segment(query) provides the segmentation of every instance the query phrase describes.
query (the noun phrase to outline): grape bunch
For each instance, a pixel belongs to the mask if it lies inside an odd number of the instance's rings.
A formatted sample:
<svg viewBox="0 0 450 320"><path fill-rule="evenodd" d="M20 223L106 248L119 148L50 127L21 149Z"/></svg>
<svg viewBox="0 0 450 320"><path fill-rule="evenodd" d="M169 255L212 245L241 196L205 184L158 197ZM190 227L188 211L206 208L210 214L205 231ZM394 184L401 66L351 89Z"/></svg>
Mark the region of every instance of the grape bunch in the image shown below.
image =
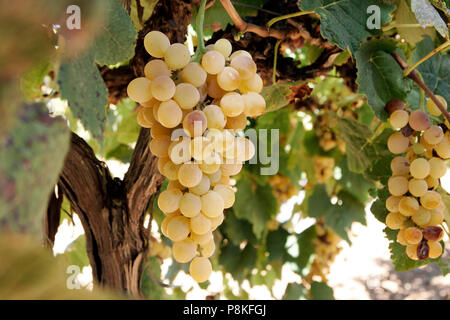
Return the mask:
<svg viewBox="0 0 450 320"><path fill-rule="evenodd" d="M151 31L144 37L144 46L153 59L146 64L144 70L145 77L136 78L130 82L127 89L129 97L140 104L137 120L142 127L151 129L151 140L149 147L152 153L158 157L158 171L169 180L167 188L159 195L158 206L166 215L161 225L161 230L164 235L173 241L172 253L175 260L180 263L190 263L190 274L195 281L202 282L207 281L213 269L209 259L215 251L213 232L224 220L224 209L230 208L235 200L235 191L232 186L230 177L239 173L243 163L254 156L255 148L251 141L240 134L247 124L247 117L256 117L265 112L266 102L260 94L263 84L261 77L256 73L256 65L249 53L242 50L232 53L232 45L227 39L221 39L208 47L200 62L192 61L188 48L180 43L171 44L167 36L158 31Z"/></svg>
<svg viewBox="0 0 450 320"><path fill-rule="evenodd" d="M442 255L443 249L440 243L444 235L444 231L439 225L443 222L445 206L440 194L436 191L440 184L440 180L446 173L447 168L445 160L450 158L450 132L445 124L433 125L428 114L420 110L409 111L403 101L395 99L387 102L386 109L390 115L389 122L394 129L398 130L389 137L387 144L389 151L396 155L391 162L392 175L388 181L388 189L390 194L385 203L389 213L386 217L386 224L390 229L399 230L397 237L397 242L406 247L406 255L413 260L424 260L428 258L437 258ZM439 116L440 112L432 100L427 100L427 108L430 114ZM446 106L445 100L440 96L442 103Z"/></svg>
<svg viewBox="0 0 450 320"><path fill-rule="evenodd" d="M158 257L163 260L170 258L172 253L171 254L171 249L169 246L163 245L165 244L161 241L151 236L150 241L151 243L150 248L148 254L149 257Z"/></svg>

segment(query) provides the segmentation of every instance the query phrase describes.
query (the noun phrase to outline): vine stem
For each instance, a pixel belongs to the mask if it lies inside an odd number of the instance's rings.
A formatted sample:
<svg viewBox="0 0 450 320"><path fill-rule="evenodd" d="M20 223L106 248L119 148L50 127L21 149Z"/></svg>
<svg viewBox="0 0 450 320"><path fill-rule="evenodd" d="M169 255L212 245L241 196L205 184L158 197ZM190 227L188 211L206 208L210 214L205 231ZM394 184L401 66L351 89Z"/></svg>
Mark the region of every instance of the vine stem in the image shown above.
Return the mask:
<svg viewBox="0 0 450 320"><path fill-rule="evenodd" d="M410 67L409 67L404 71L404 75L406 76L414 70L422 63L429 59L430 58L435 54L443 50L450 45L450 40L448 40L441 45L430 52L421 59L415 63L415 64Z"/></svg>
<svg viewBox="0 0 450 320"><path fill-rule="evenodd" d="M266 24L267 28L269 28L274 24L279 21L295 17L306 15L314 13L314 11L300 11L298 12L297 12L281 16L273 18Z"/></svg>
<svg viewBox="0 0 450 320"><path fill-rule="evenodd" d="M277 41L274 48L274 61L273 68L272 83L275 84L276 82L276 74L277 62L278 52L279 46L281 42L281 40L277 40Z"/></svg>
<svg viewBox="0 0 450 320"><path fill-rule="evenodd" d="M205 10L206 4L206 0L201 0L201 4L200 4L196 19L197 33L197 46L196 51L192 59L194 62L198 62L202 59L201 58L206 51L204 40L203 30L204 20Z"/></svg>
<svg viewBox="0 0 450 320"><path fill-rule="evenodd" d="M252 32L262 37L273 37L277 39L282 39L286 37L287 33L284 31L270 29L252 24L250 23L246 23L240 16L233 5L230 0L219 0L236 27L242 32Z"/></svg>
<svg viewBox="0 0 450 320"><path fill-rule="evenodd" d="M383 33L384 32L395 28L413 28L422 27L422 25L418 24L394 24L396 23L389 25L382 28ZM428 25L424 27L432 27L432 25Z"/></svg>
<svg viewBox="0 0 450 320"><path fill-rule="evenodd" d="M450 124L450 115L446 109L442 104L440 101L433 93L425 84L414 69L411 72L407 74L407 78L408 77L414 81L419 87L425 91L425 92L432 100L436 105L447 120ZM396 52L392 52L391 54L399 65L404 69L408 69L408 65L406 63Z"/></svg>

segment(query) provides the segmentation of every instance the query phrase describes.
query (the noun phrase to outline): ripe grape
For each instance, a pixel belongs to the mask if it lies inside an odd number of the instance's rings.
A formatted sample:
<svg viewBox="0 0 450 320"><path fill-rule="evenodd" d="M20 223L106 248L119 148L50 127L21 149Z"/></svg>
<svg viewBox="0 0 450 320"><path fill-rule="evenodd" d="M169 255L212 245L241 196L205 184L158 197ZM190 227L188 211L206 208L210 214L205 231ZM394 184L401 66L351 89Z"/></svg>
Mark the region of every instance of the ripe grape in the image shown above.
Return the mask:
<svg viewBox="0 0 450 320"><path fill-rule="evenodd" d="M222 129L225 127L227 120L222 110L219 106L215 105L207 105L203 110L204 113L207 119L207 128L210 129Z"/></svg>
<svg viewBox="0 0 450 320"><path fill-rule="evenodd" d="M232 50L232 46L230 42L226 39L220 39L216 41L214 45L214 50L219 52L226 58L231 54Z"/></svg>
<svg viewBox="0 0 450 320"><path fill-rule="evenodd" d="M169 221L167 225L167 235L173 242L181 241L185 240L188 236L190 232L189 223L189 219L185 217L181 216L176 216Z"/></svg>
<svg viewBox="0 0 450 320"><path fill-rule="evenodd" d="M157 114L159 122L165 127L169 128L173 128L180 124L183 116L182 111L178 104L173 100L163 101L159 106Z"/></svg>
<svg viewBox="0 0 450 320"><path fill-rule="evenodd" d="M226 94L221 98L220 102L220 106L222 109L224 115L228 117L235 117L239 115L243 112L245 106L244 99L239 93L231 92Z"/></svg>
<svg viewBox="0 0 450 320"><path fill-rule="evenodd" d="M150 61L145 65L144 70L145 77L151 80L153 80L158 77L161 76L171 76L171 72L168 67L166 63L163 60L159 59L155 59Z"/></svg>
<svg viewBox="0 0 450 320"><path fill-rule="evenodd" d="M248 56L246 57L252 58L252 57L250 53L244 50L239 50L234 52L233 52L230 57L230 60L232 60L236 57L241 55Z"/></svg>
<svg viewBox="0 0 450 320"><path fill-rule="evenodd" d="M409 191L413 196L418 197L422 196L423 195L427 192L428 188L428 185L426 181L421 179L411 179L408 184L408 187Z"/></svg>
<svg viewBox="0 0 450 320"><path fill-rule="evenodd" d="M436 152L441 158L446 159L450 158L450 131L447 131L444 136L444 137L441 142L436 145L434 149L435 149Z"/></svg>
<svg viewBox="0 0 450 320"><path fill-rule="evenodd" d="M187 134L192 137L198 137L202 135L206 129L207 127L207 118L204 112L199 110L195 110L191 112L190 112L184 117L183 124L183 128L186 133Z"/></svg>
<svg viewBox="0 0 450 320"><path fill-rule="evenodd" d="M431 217L431 212L421 206L420 206L417 212L412 215L412 219L414 222L415 223L420 226L425 226L430 221Z"/></svg>
<svg viewBox="0 0 450 320"><path fill-rule="evenodd" d="M201 207L201 202L200 197L192 193L188 192L184 194L180 200L179 207L181 213L186 217L191 218L196 216L200 213Z"/></svg>
<svg viewBox="0 0 450 320"><path fill-rule="evenodd" d="M159 31L150 31L144 38L144 46L147 52L152 56L156 58L162 58L167 49L170 45L170 42L167 36L163 33Z"/></svg>
<svg viewBox="0 0 450 320"><path fill-rule="evenodd" d="M159 197L158 198L158 207L165 213L170 213L174 212L179 209L179 204L182 196L182 192L180 190L176 189L172 189L170 190L166 190L160 193Z"/></svg>
<svg viewBox="0 0 450 320"><path fill-rule="evenodd" d="M211 220L211 230L215 230L217 227L221 225L224 219L224 215L222 212L219 216L212 218L207 217Z"/></svg>
<svg viewBox="0 0 450 320"><path fill-rule="evenodd" d="M429 247L429 258L433 259L437 258L441 256L443 251L441 244L439 242L431 241L427 241L427 243Z"/></svg>
<svg viewBox="0 0 450 320"><path fill-rule="evenodd" d="M402 198L401 197L393 196L389 196L386 200L385 204L388 211L393 212L398 212L399 210L398 205L399 207L399 203Z"/></svg>
<svg viewBox="0 0 450 320"><path fill-rule="evenodd" d="M425 146L419 143L414 143L413 146L413 152L418 155L423 154L426 150Z"/></svg>
<svg viewBox="0 0 450 320"><path fill-rule="evenodd" d="M191 141L191 154L194 159L197 160L199 165L203 163L203 153L205 149L210 143L210 142L206 137L202 136L194 137Z"/></svg>
<svg viewBox="0 0 450 320"><path fill-rule="evenodd" d="M412 162L410 166L410 172L413 177L417 179L424 179L429 175L430 171L430 165L426 159L422 158L418 158L413 161Z"/></svg>
<svg viewBox="0 0 450 320"><path fill-rule="evenodd" d="M239 86L241 79L239 72L235 69L231 67L226 67L221 71L219 72L216 79L218 84L223 90L227 91L231 91L236 90Z"/></svg>
<svg viewBox="0 0 450 320"><path fill-rule="evenodd" d="M191 277L197 282L199 283L204 282L208 280L210 276L212 271L212 267L211 263L208 258L204 257L195 257L190 264L190 268L189 269Z"/></svg>
<svg viewBox="0 0 450 320"><path fill-rule="evenodd" d="M139 125L142 127L147 128L151 128L156 122L155 118L154 118L152 109L150 108L141 108L138 112L137 120Z"/></svg>
<svg viewBox="0 0 450 320"><path fill-rule="evenodd" d="M394 176L388 179L388 188L390 193L395 196L401 196L405 194L408 190L408 180L406 177L400 176Z"/></svg>
<svg viewBox="0 0 450 320"><path fill-rule="evenodd" d="M208 76L207 81L207 94L211 97L215 99L219 99L227 92L224 90L218 85L217 80L217 76Z"/></svg>
<svg viewBox="0 0 450 320"><path fill-rule="evenodd" d="M407 244L407 243L404 237L404 229L403 229L399 230L399 231L397 235L397 239L396 237L398 243L404 246L408 245Z"/></svg>
<svg viewBox="0 0 450 320"><path fill-rule="evenodd" d="M431 145L435 145L439 143L443 140L444 136L444 133L441 127L439 126L434 125L429 128L423 133L423 137L426 142Z"/></svg>
<svg viewBox="0 0 450 320"><path fill-rule="evenodd" d="M437 179L441 178L446 174L447 168L445 161L439 158L435 157L434 157L427 161L428 162L430 166L430 170L429 175L433 178Z"/></svg>
<svg viewBox="0 0 450 320"><path fill-rule="evenodd" d="M181 184L186 187L189 188L193 187L199 184L202 178L202 172L198 166L197 164L185 163L186 164L182 164L178 172L178 179Z"/></svg>
<svg viewBox="0 0 450 320"><path fill-rule="evenodd" d="M190 261L196 256L197 252L197 246L191 239L187 238L181 241L175 242L174 242L172 251L175 260L180 263L186 263Z"/></svg>
<svg viewBox="0 0 450 320"><path fill-rule="evenodd" d="M171 70L175 70L184 68L190 61L190 55L189 50L184 44L178 43L176 43L171 45L165 50L164 57L166 63Z"/></svg>
<svg viewBox="0 0 450 320"><path fill-rule="evenodd" d="M178 174L177 174L179 169L179 165L176 164L169 160L164 165L163 172L164 170L164 176L168 178L168 179L172 181L177 179Z"/></svg>
<svg viewBox="0 0 450 320"><path fill-rule="evenodd" d="M252 78L256 73L257 67L255 63L252 58L244 55L240 55L235 57L231 60L230 66L237 70L242 80L246 80Z"/></svg>
<svg viewBox="0 0 450 320"><path fill-rule="evenodd" d="M391 126L395 129L400 129L407 125L408 123L409 115L407 111L403 110L396 110L391 114L389 119Z"/></svg>
<svg viewBox="0 0 450 320"><path fill-rule="evenodd" d="M442 240L444 236L444 232L442 228L438 226L427 226L423 231L423 236L426 240L433 241L440 241Z"/></svg>
<svg viewBox="0 0 450 320"><path fill-rule="evenodd" d="M163 126L159 123L155 123L152 127L150 133L152 138L155 138L163 136L165 137L169 137L171 133L171 129Z"/></svg>
<svg viewBox="0 0 450 320"><path fill-rule="evenodd" d="M217 74L223 70L225 66L225 58L222 54L217 51L212 50L214 51L209 51L204 54L202 58L201 64L204 70L209 74L213 74L213 75Z"/></svg>
<svg viewBox="0 0 450 320"><path fill-rule="evenodd" d="M219 182L222 176L221 171L220 169L217 169L215 172L208 174L208 176L210 180L211 185L213 186ZM219 163L218 168L221 168ZM206 171L211 171L211 169L209 169ZM211 168L213 168L212 166Z"/></svg>
<svg viewBox="0 0 450 320"><path fill-rule="evenodd" d="M175 189L184 190L185 188L185 187L181 185L178 181L179 180L173 180L169 181L169 182L167 186L167 190Z"/></svg>
<svg viewBox="0 0 450 320"><path fill-rule="evenodd" d="M162 158L164 157L168 157L168 149L171 142L170 137L161 135L156 137L151 140L149 145L151 153L158 157Z"/></svg>
<svg viewBox="0 0 450 320"><path fill-rule="evenodd" d="M207 75L206 71L202 68L200 64L196 62L190 62L190 63L186 65L183 69L181 73L182 74L182 78L185 82L189 83L198 88L204 85L206 81L207 77Z"/></svg>
<svg viewBox="0 0 450 320"><path fill-rule="evenodd" d="M151 92L154 98L155 97L157 100L162 101L166 101L170 99L174 96L176 89L176 87L174 81L168 76L166 76L162 75L164 76L159 76L154 79L151 83Z"/></svg>
<svg viewBox="0 0 450 320"><path fill-rule="evenodd" d="M240 172L244 164L237 162L234 163L223 163L221 166L221 170L223 175L231 176L236 175Z"/></svg>
<svg viewBox="0 0 450 320"><path fill-rule="evenodd" d="M235 194L233 190L230 186L223 184L218 184L214 187L213 191L219 193L222 198L224 202L224 208L230 208L233 206L235 199Z"/></svg>
<svg viewBox="0 0 450 320"><path fill-rule="evenodd" d="M240 92L244 94L249 92L253 92L260 93L262 90L263 86L263 82L261 77L256 73L250 78L245 80L241 80L241 82L238 88Z"/></svg>
<svg viewBox="0 0 450 320"><path fill-rule="evenodd" d="M409 174L410 164L408 160L404 157L400 156L396 156L391 162L391 165L392 175L397 176L395 175L400 175L404 176Z"/></svg>
<svg viewBox="0 0 450 320"><path fill-rule="evenodd" d="M389 101L388 101L386 105L385 106L385 110L389 113L387 114L391 114L397 110L402 110L406 109L406 105L405 104L402 100L398 99L393 99Z"/></svg>
<svg viewBox="0 0 450 320"><path fill-rule="evenodd" d="M401 228L406 218L401 214L398 212L390 212L386 217L385 224L386 222L387 227L391 229L396 230Z"/></svg>
<svg viewBox="0 0 450 320"><path fill-rule="evenodd" d="M395 132L395 133L391 135L388 139L387 144L389 151L394 154L400 154L406 152L408 148L409 144L409 139L406 137L400 132Z"/></svg>
<svg viewBox="0 0 450 320"><path fill-rule="evenodd" d="M431 98L428 98L426 104L427 109L430 114L435 116L439 116L442 114L440 110ZM441 103L444 107L446 110L447 108L447 104L446 99L439 95L435 95L436 97Z"/></svg>
<svg viewBox="0 0 450 320"><path fill-rule="evenodd" d="M434 191L427 191L424 195L420 197L420 201L423 207L427 209L434 209L438 208L442 200L441 196L438 192Z"/></svg>
<svg viewBox="0 0 450 320"><path fill-rule="evenodd" d="M406 247L406 253L408 257L412 260L419 260L417 252L418 250L418 244L408 244Z"/></svg>
<svg viewBox="0 0 450 320"><path fill-rule="evenodd" d="M192 231L190 237L196 244L201 245L206 244L208 241L213 240L213 235L211 231L208 232L208 233L201 235L199 235L193 232Z"/></svg>
<svg viewBox="0 0 450 320"><path fill-rule="evenodd" d="M404 232L404 237L407 243L410 244L419 244L422 239L422 234L421 230L416 227L408 227L410 228L406 228Z"/></svg>
<svg viewBox="0 0 450 320"><path fill-rule="evenodd" d="M190 223L191 230L195 233L199 235L202 235L210 231L211 227L211 221L201 213L195 216L196 217L191 218Z"/></svg>
<svg viewBox="0 0 450 320"><path fill-rule="evenodd" d="M215 250L215 244L214 240L210 240L205 244L201 245L201 252L202 256L208 258L212 256Z"/></svg>
<svg viewBox="0 0 450 320"><path fill-rule="evenodd" d="M433 209L435 210L431 210L430 214L431 214L430 220L426 226L435 226L441 224L444 220L444 213L437 209Z"/></svg>
<svg viewBox="0 0 450 320"><path fill-rule="evenodd" d="M178 164L180 164L188 162L191 160L191 140L188 138L184 138L180 141L176 141L172 142L171 146L168 152L169 156L173 163Z"/></svg>
<svg viewBox="0 0 450 320"><path fill-rule="evenodd" d="M419 209L419 202L413 197L404 197L400 200L399 205L399 212L403 215L408 217L414 215Z"/></svg>
<svg viewBox="0 0 450 320"><path fill-rule="evenodd" d="M193 187L189 188L189 191L194 194L199 196L204 194L209 190L210 186L210 182L209 178L205 175L203 175L201 180L200 183Z"/></svg>
<svg viewBox="0 0 450 320"><path fill-rule="evenodd" d="M439 185L439 180L430 176L428 176L425 180L427 183L428 189L436 189ZM430 172L431 174L431 170L430 168ZM430 167L431 169L431 164Z"/></svg>
<svg viewBox="0 0 450 320"><path fill-rule="evenodd" d="M174 99L179 105L182 109L188 110L193 108L197 105L200 100L200 93L197 88L192 85L193 84L185 83L181 83L176 86L175 94L174 95Z"/></svg>
<svg viewBox="0 0 450 320"><path fill-rule="evenodd" d="M254 92L249 92L243 95L243 96L245 104L244 112L247 116L252 117L257 117L264 113L266 109L266 102L264 98L258 93Z"/></svg>
<svg viewBox="0 0 450 320"><path fill-rule="evenodd" d="M151 82L151 81L144 77L134 78L128 85L127 88L127 94L130 99L136 102L146 102L152 99Z"/></svg>
<svg viewBox="0 0 450 320"><path fill-rule="evenodd" d="M223 214L224 206L224 202L220 194L214 191L208 191L207 193L201 196L202 209L200 210L208 217L213 218L219 216L222 212Z"/></svg>
<svg viewBox="0 0 450 320"><path fill-rule="evenodd" d="M409 119L409 123L410 127L416 131L423 131L429 128L430 126L430 120L427 114L424 112L420 110L414 110L410 115Z"/></svg>
<svg viewBox="0 0 450 320"><path fill-rule="evenodd" d="M199 164L200 169L206 174L208 174L208 175L211 185L217 182L220 178L221 173L220 172L220 163L209 163L203 162Z"/></svg>
<svg viewBox="0 0 450 320"><path fill-rule="evenodd" d="M226 121L226 125L225 128L234 130L238 131L239 130L243 130L246 128L247 124L247 118L245 114L243 113L241 113L241 114L235 117L228 117Z"/></svg>

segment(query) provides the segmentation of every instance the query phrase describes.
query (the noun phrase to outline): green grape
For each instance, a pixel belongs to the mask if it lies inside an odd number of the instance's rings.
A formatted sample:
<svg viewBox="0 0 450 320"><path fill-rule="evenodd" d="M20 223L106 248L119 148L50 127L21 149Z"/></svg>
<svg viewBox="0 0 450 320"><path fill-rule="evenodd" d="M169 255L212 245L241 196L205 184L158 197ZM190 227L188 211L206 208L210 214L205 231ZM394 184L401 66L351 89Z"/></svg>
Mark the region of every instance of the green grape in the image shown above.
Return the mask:
<svg viewBox="0 0 450 320"><path fill-rule="evenodd" d="M174 94L174 99L182 109L187 110L194 108L199 102L200 100L200 94L197 88L192 85L193 84L185 83L181 83L176 86L175 96Z"/></svg>
<svg viewBox="0 0 450 320"><path fill-rule="evenodd" d="M167 49L170 45L170 42L167 36L163 33L159 31L150 31L144 38L144 46L147 52L152 56L156 58L162 58Z"/></svg>
<svg viewBox="0 0 450 320"><path fill-rule="evenodd" d="M220 39L216 41L214 45L214 50L219 52L226 58L231 54L232 50L232 46L230 42L226 39Z"/></svg>
<svg viewBox="0 0 450 320"><path fill-rule="evenodd" d="M201 202L200 197L192 193L185 193L182 197L180 201L179 206L180 211L185 217L192 218L198 215L199 215L201 208Z"/></svg>
<svg viewBox="0 0 450 320"><path fill-rule="evenodd" d="M181 241L175 242L173 243L173 247L172 252L175 260L180 263L186 263L190 261L196 256L197 252L197 245L190 239L188 238Z"/></svg>
<svg viewBox="0 0 450 320"><path fill-rule="evenodd" d="M395 129L400 129L407 125L408 124L409 116L408 112L404 110L396 110L391 114L389 119L391 126Z"/></svg>
<svg viewBox="0 0 450 320"><path fill-rule="evenodd" d="M243 112L245 105L245 103L243 98L239 93L231 92L226 94L221 98L220 102L220 106L222 109L224 115L228 117L235 117L239 115Z"/></svg>
<svg viewBox="0 0 450 320"><path fill-rule="evenodd" d="M428 224L431 218L431 212L421 206L420 206L418 211L412 215L412 219L414 222L415 223L420 226L424 226Z"/></svg>
<svg viewBox="0 0 450 320"><path fill-rule="evenodd" d="M387 227L391 229L396 230L401 228L406 218L401 214L398 212L390 212L386 217L385 224L386 222Z"/></svg>
<svg viewBox="0 0 450 320"><path fill-rule="evenodd" d="M410 168L410 172L413 177L417 179L424 179L429 175L430 171L430 165L426 159L422 158L418 158L411 162Z"/></svg>
<svg viewBox="0 0 450 320"><path fill-rule="evenodd" d="M165 190L159 195L158 200L158 207L165 213L170 213L174 212L179 209L179 204L182 197L182 193L180 190L176 189L173 189L169 190Z"/></svg>
<svg viewBox="0 0 450 320"><path fill-rule="evenodd" d="M208 191L207 193L201 196L201 200L202 208L201 210L207 217L212 218L216 217L223 213L224 207L224 202L220 194L214 191Z"/></svg>
<svg viewBox="0 0 450 320"><path fill-rule="evenodd" d="M199 283L204 282L208 280L210 276L212 271L212 267L211 263L208 258L204 257L195 257L190 264L189 270L191 276L195 281Z"/></svg>
<svg viewBox="0 0 450 320"><path fill-rule="evenodd" d="M410 143L408 138L404 136L401 132L397 132L393 134L388 138L388 140L387 145L390 152L394 154L400 154L406 152Z"/></svg>
<svg viewBox="0 0 450 320"><path fill-rule="evenodd" d="M230 186L222 184L218 184L214 187L213 191L219 193L222 198L224 202L224 208L231 208L233 205L235 201L235 195L234 191Z"/></svg>
<svg viewBox="0 0 450 320"><path fill-rule="evenodd" d="M409 191L413 196L418 197L419 197L425 194L428 190L428 185L426 181L421 179L411 179L410 181L409 179L408 187Z"/></svg>
<svg viewBox="0 0 450 320"><path fill-rule="evenodd" d="M447 169L446 162L441 159L436 157L432 157L428 162L430 166L430 171L429 175L433 178L438 179L442 178L446 173Z"/></svg>
<svg viewBox="0 0 450 320"><path fill-rule="evenodd" d="M222 71L224 69L225 65L225 58L220 52L212 50L214 51L209 51L203 55L202 59L201 64L204 70L209 74L215 75Z"/></svg>
<svg viewBox="0 0 450 320"><path fill-rule="evenodd" d="M189 191L194 194L199 196L204 194L209 190L210 186L210 182L209 178L205 175L203 175L201 180L200 183L193 187L189 188Z"/></svg>
<svg viewBox="0 0 450 320"><path fill-rule="evenodd" d="M186 163L181 165L178 172L178 179L181 184L186 187L189 188L193 187L199 184L202 178L202 172L197 164ZM203 208L203 203L202 206Z"/></svg>
<svg viewBox="0 0 450 320"><path fill-rule="evenodd" d="M159 76L154 79L151 83L151 92L154 98L155 98L160 101L166 101L171 99L174 95L175 94L176 88L174 81L168 76L162 75L164 76Z"/></svg>
<svg viewBox="0 0 450 320"><path fill-rule="evenodd" d="M155 59L150 61L145 65L144 70L145 77L151 80L153 80L160 76L166 76L170 77L171 76L171 72L168 67L166 63L162 60L158 59Z"/></svg>
<svg viewBox="0 0 450 320"><path fill-rule="evenodd" d="M399 212L403 215L408 217L414 215L419 209L419 202L413 197L402 197L402 198L399 203Z"/></svg>
<svg viewBox="0 0 450 320"><path fill-rule="evenodd" d="M159 122L165 127L169 128L173 128L180 124L183 116L182 111L179 105L173 100L163 101L159 106L157 114Z"/></svg>
<svg viewBox="0 0 450 320"><path fill-rule="evenodd" d="M151 81L144 77L134 78L128 85L127 88L127 94L130 99L136 102L146 102L152 99L151 85Z"/></svg>
<svg viewBox="0 0 450 320"><path fill-rule="evenodd" d="M202 68L200 64L196 62L191 62L185 66L182 71L182 77L185 82L189 83L198 88L204 85L206 81L207 77L207 75L206 71Z"/></svg>
<svg viewBox="0 0 450 320"><path fill-rule="evenodd" d="M216 79L218 84L223 90L227 91L231 91L236 90L239 86L241 79L239 72L235 69L231 67L224 67L223 70L219 72Z"/></svg>
<svg viewBox="0 0 450 320"><path fill-rule="evenodd" d="M191 218L190 223L190 227L192 231L193 232L199 235L201 235L205 234L210 231L211 227L211 221L201 213Z"/></svg>
<svg viewBox="0 0 450 320"><path fill-rule="evenodd" d="M167 48L164 54L164 58L166 63L171 70L175 70L184 68L190 61L190 55L189 50L184 44L178 43L174 43Z"/></svg>
<svg viewBox="0 0 450 320"><path fill-rule="evenodd" d="M190 232L189 223L189 219L185 217L181 216L177 216L177 217L172 218L167 225L167 234L170 239L175 242L185 240L188 236Z"/></svg>
<svg viewBox="0 0 450 320"><path fill-rule="evenodd" d="M401 196L405 194L408 190L408 180L406 177L402 176L394 176L388 179L388 188L390 193L395 196Z"/></svg>

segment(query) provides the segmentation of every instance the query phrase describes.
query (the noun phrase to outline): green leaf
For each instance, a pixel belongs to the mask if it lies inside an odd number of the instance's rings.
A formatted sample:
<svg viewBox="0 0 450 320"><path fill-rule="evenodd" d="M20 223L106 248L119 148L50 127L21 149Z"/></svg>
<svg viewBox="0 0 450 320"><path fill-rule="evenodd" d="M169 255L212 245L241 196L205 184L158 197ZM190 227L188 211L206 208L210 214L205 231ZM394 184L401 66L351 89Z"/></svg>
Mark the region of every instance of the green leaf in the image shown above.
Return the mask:
<svg viewBox="0 0 450 320"><path fill-rule="evenodd" d="M152 257L147 259L147 264L142 275L141 282L141 289L142 293L146 298L154 300L160 300L166 298L166 294L164 289L161 285L161 265L157 257Z"/></svg>
<svg viewBox="0 0 450 320"><path fill-rule="evenodd" d="M296 82L292 82L276 83L272 85L263 88L261 94L266 101L266 112L274 111L282 108L288 105L289 101L288 97L292 94L290 88L299 84L303 81L298 81Z"/></svg>
<svg viewBox="0 0 450 320"><path fill-rule="evenodd" d="M41 235L43 216L46 210L49 197L54 188L64 163L65 156L69 148L70 133L64 120L58 117L54 118L49 116L47 108L41 104L31 104L22 106L19 116L14 125L0 140L0 224L14 231L26 231Z"/></svg>
<svg viewBox="0 0 450 320"><path fill-rule="evenodd" d="M68 100L69 105L74 116L80 119L85 128L90 131L95 139L102 141L105 128L105 108L108 102L108 96L107 89L98 69L94 64L93 55L89 53L83 55L63 62L60 67L58 81L61 93L61 97Z"/></svg>
<svg viewBox="0 0 450 320"><path fill-rule="evenodd" d="M315 247L314 246L313 241L317 236L316 232L315 225L312 225L301 233L298 236L297 242L299 247L299 254L296 260L296 264L299 269L295 271L305 277L304 269L309 266L310 262L311 262L311 258L315 251Z"/></svg>
<svg viewBox="0 0 450 320"><path fill-rule="evenodd" d="M52 64L47 61L36 64L34 67L21 77L20 82L20 86L23 98L26 100L31 101L35 98L42 95L41 86L44 80L44 77L49 73L52 68Z"/></svg>
<svg viewBox="0 0 450 320"><path fill-rule="evenodd" d="M246 220L242 219L238 219L232 209L226 211L226 217L223 224L221 228L222 228L228 239L234 244L238 246L243 242L247 241L251 243L255 243L256 241L255 235L253 233L252 229L252 225Z"/></svg>
<svg viewBox="0 0 450 320"><path fill-rule="evenodd" d="M286 250L286 242L289 234L284 228L280 227L278 230L272 231L268 233L266 243L267 248L267 252L269 255L267 258L268 262L280 260L280 261L284 260L287 253Z"/></svg>
<svg viewBox="0 0 450 320"><path fill-rule="evenodd" d="M299 4L300 8L305 11L314 11L321 16L321 33L324 38L328 39L330 43L335 44L344 50L349 48L352 53L357 51L361 43L366 41L367 37L377 35L381 35L381 26L389 22L391 18L389 15L395 8L395 6L389 5L381 1L371 0L302 0ZM367 13L367 8L372 5L377 5L380 10L380 28L370 30L366 27L369 18L373 15Z"/></svg>
<svg viewBox="0 0 450 320"><path fill-rule="evenodd" d="M311 283L310 294L310 299L313 300L334 300L334 298L333 289L323 282L313 282Z"/></svg>
<svg viewBox="0 0 450 320"><path fill-rule="evenodd" d="M219 263L224 269L224 271L230 273L236 281L242 282L256 265L257 257L257 249L248 243L242 251L239 246L236 246L229 241L225 246L221 248L221 253L219 257Z"/></svg>
<svg viewBox="0 0 450 320"><path fill-rule="evenodd" d="M368 102L364 102L364 103L361 107L356 110L356 112L358 115L358 121L365 125L369 126L372 122L375 117L375 115L373 111L367 103Z"/></svg>
<svg viewBox="0 0 450 320"><path fill-rule="evenodd" d="M342 177L338 182L348 192L356 198L362 203L366 203L368 199L368 193L369 189L373 188L374 184L370 182L361 174L356 173L349 170L347 165L348 161L345 156L338 165L341 169Z"/></svg>
<svg viewBox="0 0 450 320"><path fill-rule="evenodd" d="M303 285L296 283L289 283L284 294L282 298L282 300L304 300L306 297L306 289Z"/></svg>
<svg viewBox="0 0 450 320"><path fill-rule="evenodd" d="M341 203L332 204L323 184L319 184L314 187L313 193L308 199L307 205L308 215L315 218L324 217L326 225L334 230L341 237L350 243L350 238L347 236L353 222L359 222L365 225L365 218L364 205L346 191L341 191L337 196Z"/></svg>
<svg viewBox="0 0 450 320"><path fill-rule="evenodd" d="M419 71L423 78L423 80L430 90L435 94L441 95L446 101L450 101L450 57L448 53L437 53L427 60L418 66L417 70ZM427 36L424 40L418 43L414 52L413 53L413 62L417 61L436 48L431 38Z"/></svg>
<svg viewBox="0 0 450 320"><path fill-rule="evenodd" d="M90 262L87 254L86 243L86 239L85 235L81 235L66 247L64 254L68 261L68 265L76 265L81 268L85 266L89 266Z"/></svg>
<svg viewBox="0 0 450 320"><path fill-rule="evenodd" d="M376 116L382 120L386 120L388 115L384 108L385 104L391 99L396 98L404 100L407 95L408 82L403 76L402 69L390 54L395 48L395 42L391 40L370 40L362 45L360 49L356 52L357 76L357 80L359 91L367 96L369 105L371 106Z"/></svg>
<svg viewBox="0 0 450 320"><path fill-rule="evenodd" d="M448 34L448 29L445 21L441 17L436 9L432 6L428 0L411 0L411 8L420 24L424 27L427 25L432 24L439 33L443 37L448 39L449 35Z"/></svg>
<svg viewBox="0 0 450 320"><path fill-rule="evenodd" d="M67 99L74 116L80 119L85 128L91 132L94 138L102 144L105 130L105 121L106 117L105 108L108 102L108 94L106 86L95 64L95 62L101 65L108 64L116 64L132 57L134 54L135 39L137 34L131 21L128 15L118 0L107 0L105 22L100 32L87 50L78 56L73 58L64 60L61 65L59 72L58 83L60 87L62 98Z"/></svg>
<svg viewBox="0 0 450 320"><path fill-rule="evenodd" d="M262 232L265 230L267 221L277 214L278 208L277 200L274 195L272 187L268 184L264 185L259 185L254 183L249 179L240 179L236 185L237 190L236 195L236 199L234 205L234 211L237 217L241 219L245 219L252 224L253 232L258 239L262 237Z"/></svg>
<svg viewBox="0 0 450 320"><path fill-rule="evenodd" d="M409 43L413 45L422 40L425 35L428 35L432 37L435 35L435 31L431 28L423 28L419 26L415 28L408 27L406 28L398 27L397 30L398 34ZM417 20L406 0L399 0L398 8L395 12L395 24L417 24Z"/></svg>

